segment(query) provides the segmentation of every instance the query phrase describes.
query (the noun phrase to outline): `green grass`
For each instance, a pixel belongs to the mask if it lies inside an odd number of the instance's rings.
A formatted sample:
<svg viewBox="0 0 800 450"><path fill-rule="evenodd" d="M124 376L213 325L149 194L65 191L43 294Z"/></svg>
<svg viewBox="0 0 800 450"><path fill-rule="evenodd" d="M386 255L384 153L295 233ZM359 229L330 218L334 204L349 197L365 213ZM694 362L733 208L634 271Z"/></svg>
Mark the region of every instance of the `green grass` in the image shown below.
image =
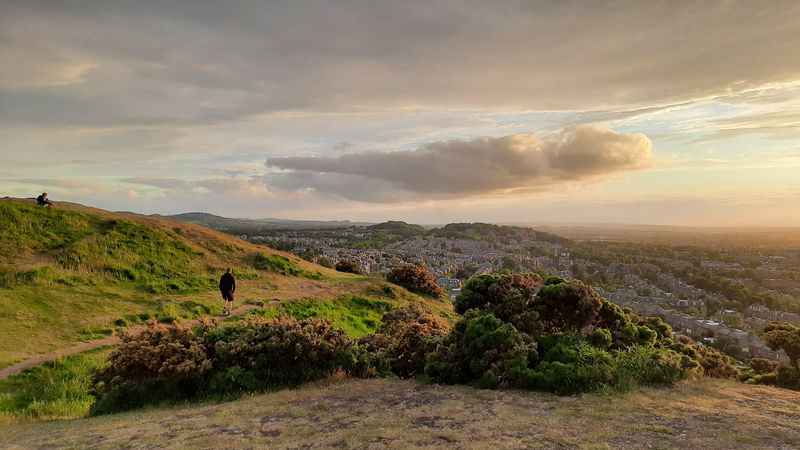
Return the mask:
<svg viewBox="0 0 800 450"><path fill-rule="evenodd" d="M51 420L56 419L72 419L86 416L95 398L89 394L92 372L103 365L109 352L109 349L100 349L52 362L0 381L0 422L5 421L11 422L20 420L33 419Z"/></svg>
<svg viewBox="0 0 800 450"><path fill-rule="evenodd" d="M16 201L1 201L0 206L0 368L32 355L68 346L73 343L107 336L113 327L125 326L141 313L163 322L195 317L219 309L218 299L214 297L219 269L215 265L230 265L241 280L257 279L260 274L244 263L245 251L228 243L207 239L192 242L178 227L168 228L107 216L57 208L42 208ZM178 301L195 294L193 301Z"/></svg>
<svg viewBox="0 0 800 450"><path fill-rule="evenodd" d="M324 301L313 299L305 299L285 302L275 306L261 309L251 312L251 314L270 318L285 314L298 319L317 318L329 320L334 326L342 330L350 336L356 338L360 338L376 331L380 324L382 316L393 307L391 303L381 300L376 300L355 296L344 296L330 301Z"/></svg>
<svg viewBox="0 0 800 450"><path fill-rule="evenodd" d="M317 271L308 271L301 268L294 262L290 259L281 255L270 255L262 253L256 253L250 256L250 262L255 269L268 271L288 276L299 277L303 277L316 280L321 280L325 278L321 272Z"/></svg>

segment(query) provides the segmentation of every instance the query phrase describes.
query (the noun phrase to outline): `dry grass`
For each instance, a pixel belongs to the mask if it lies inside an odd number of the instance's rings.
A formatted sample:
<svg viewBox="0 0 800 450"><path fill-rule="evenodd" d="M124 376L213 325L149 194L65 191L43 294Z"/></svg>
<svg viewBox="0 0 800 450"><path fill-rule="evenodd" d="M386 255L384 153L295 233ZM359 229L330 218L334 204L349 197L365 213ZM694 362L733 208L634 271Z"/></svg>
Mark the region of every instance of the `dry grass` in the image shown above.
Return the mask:
<svg viewBox="0 0 800 450"><path fill-rule="evenodd" d="M709 380L682 383L671 389L643 389L623 396L585 395L578 397L560 397L550 394L507 391L484 391L463 387L446 387L391 380L345 380L250 397L234 402L154 410L66 422L12 425L0 434L0 447L12 449L66 448L85 449L154 448L207 448L222 449L245 448L434 448L449 449L562 448L593 449L632 448L741 449L787 449L800 447L800 393L772 388Z"/></svg>

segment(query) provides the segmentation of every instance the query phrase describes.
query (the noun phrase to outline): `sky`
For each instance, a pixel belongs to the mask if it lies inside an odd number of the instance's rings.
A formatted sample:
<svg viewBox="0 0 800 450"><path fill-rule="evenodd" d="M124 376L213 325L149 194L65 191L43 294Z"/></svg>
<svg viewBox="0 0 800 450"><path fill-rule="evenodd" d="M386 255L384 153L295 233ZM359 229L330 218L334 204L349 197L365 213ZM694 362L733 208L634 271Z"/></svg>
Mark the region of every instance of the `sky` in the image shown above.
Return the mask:
<svg viewBox="0 0 800 450"><path fill-rule="evenodd" d="M463 221L514 223L615 223L708 226L800 226L800 1L438 1L434 2L316 1L74 1L0 0L0 196L32 197L46 190L52 199L79 202L107 209L163 214L202 211L233 217L381 221L390 219L429 224Z"/></svg>

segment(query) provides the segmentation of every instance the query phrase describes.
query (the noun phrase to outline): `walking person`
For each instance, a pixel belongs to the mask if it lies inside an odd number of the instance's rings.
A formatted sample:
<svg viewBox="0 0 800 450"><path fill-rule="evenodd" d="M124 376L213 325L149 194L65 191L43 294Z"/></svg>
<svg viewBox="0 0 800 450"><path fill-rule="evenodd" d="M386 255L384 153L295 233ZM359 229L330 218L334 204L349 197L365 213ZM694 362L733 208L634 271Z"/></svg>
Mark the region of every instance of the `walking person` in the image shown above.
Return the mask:
<svg viewBox="0 0 800 450"><path fill-rule="evenodd" d="M229 267L224 274L220 277L219 287L223 300L224 300L223 315L228 316L231 314L234 298L234 294L236 286L236 281Z"/></svg>

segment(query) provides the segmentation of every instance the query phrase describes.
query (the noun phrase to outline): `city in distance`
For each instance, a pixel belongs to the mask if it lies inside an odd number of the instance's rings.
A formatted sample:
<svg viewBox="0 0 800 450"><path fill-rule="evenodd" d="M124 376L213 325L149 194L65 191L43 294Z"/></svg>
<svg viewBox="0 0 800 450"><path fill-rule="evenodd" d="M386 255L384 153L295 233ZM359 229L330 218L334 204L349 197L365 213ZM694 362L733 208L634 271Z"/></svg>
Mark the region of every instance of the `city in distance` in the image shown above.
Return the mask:
<svg viewBox="0 0 800 450"><path fill-rule="evenodd" d="M550 0L267 1L72 2L0 1L0 448L21 449L300 449L800 449L800 8L798 1L707 0L554 2Z"/></svg>

